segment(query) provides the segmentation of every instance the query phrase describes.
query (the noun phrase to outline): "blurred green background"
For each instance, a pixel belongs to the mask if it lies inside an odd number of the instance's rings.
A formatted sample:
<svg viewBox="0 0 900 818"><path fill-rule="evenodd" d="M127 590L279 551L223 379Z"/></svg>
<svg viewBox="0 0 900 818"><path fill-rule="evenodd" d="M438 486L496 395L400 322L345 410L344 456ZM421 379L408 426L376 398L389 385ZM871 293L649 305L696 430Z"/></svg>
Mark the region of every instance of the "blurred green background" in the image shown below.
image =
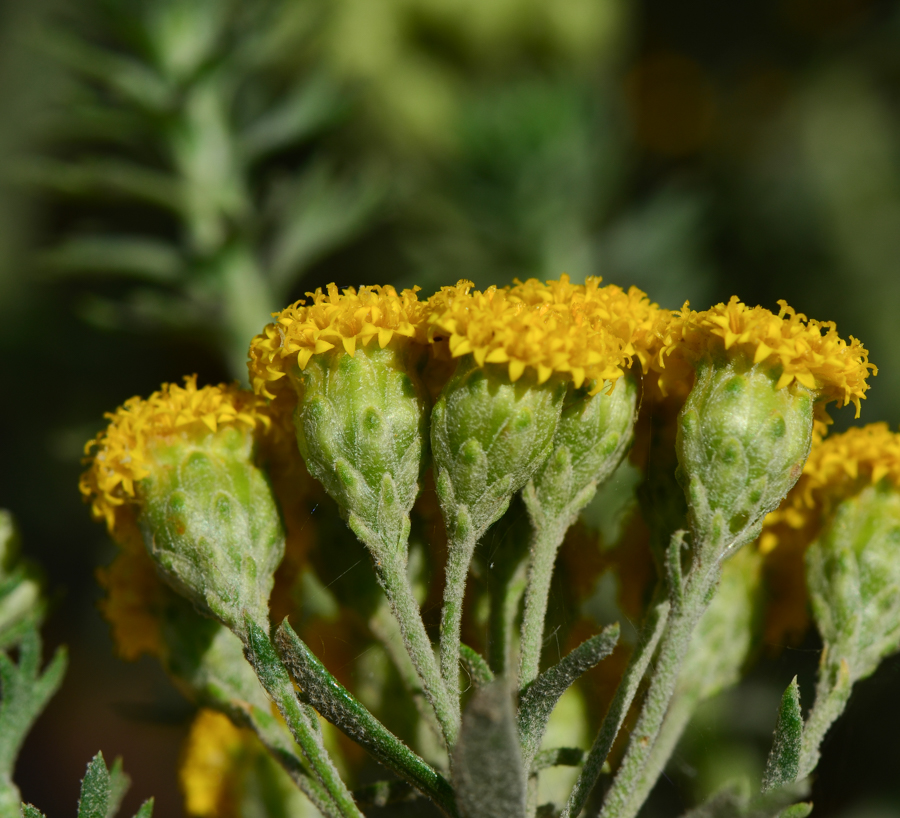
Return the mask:
<svg viewBox="0 0 900 818"><path fill-rule="evenodd" d="M196 371L202 384L243 376L246 345L271 311L332 280L340 286L382 283L433 289L468 277L481 286L529 277L602 275L608 283L639 286L663 306L702 308L732 295L774 309L778 298L863 340L881 371L863 408L863 420L897 422L900 408L900 5L872 0L681 0L77 0L6 0L0 18L0 423L3 434L0 503L18 516L27 552L44 566L55 607L46 629L48 641L72 646L70 675L24 748L17 777L24 794L52 816L72 811L85 763L99 747L109 758L121 753L135 782L125 808L155 793L159 816L183 814L175 783L178 748L191 714L152 661L125 664L112 656L107 629L96 610L95 566L109 561L113 548L77 496L81 449L115 405ZM745 745L765 748L777 697L795 671L810 688L818 647L812 636L799 649L773 650L740 689L706 708L659 785L647 814L677 815L683 793L703 793L711 780L747 764ZM895 659L862 686L828 740L815 791L816 815L900 815L898 663ZM836 414L839 428L853 420L846 409Z"/></svg>

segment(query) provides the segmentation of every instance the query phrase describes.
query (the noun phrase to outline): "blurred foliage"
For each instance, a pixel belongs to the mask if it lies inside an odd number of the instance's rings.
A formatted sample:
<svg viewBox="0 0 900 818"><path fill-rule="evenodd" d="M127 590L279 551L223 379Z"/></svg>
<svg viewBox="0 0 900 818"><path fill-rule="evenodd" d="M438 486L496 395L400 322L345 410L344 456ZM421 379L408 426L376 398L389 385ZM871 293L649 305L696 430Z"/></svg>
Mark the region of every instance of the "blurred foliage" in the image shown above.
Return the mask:
<svg viewBox="0 0 900 818"><path fill-rule="evenodd" d="M273 310L325 283L421 285L426 292L465 276L482 286L516 277L601 274L610 283L639 286L666 307L701 306L734 294L771 308L779 298L862 339L882 372L863 408L864 420L896 423L900 410L900 94L900 8L877 0L779 0L671 4L655 0L280 0L104 0L4 4L0 37L0 342L5 401L0 402L4 457L0 497L21 519L29 548L45 564L51 588L69 588L48 638L72 644L73 666L57 706L98 712L115 701L184 723L184 706L165 701L141 668L107 662L102 673L79 671L78 652L109 653L104 628L91 608L93 567L109 555L76 497L79 445L97 428L103 410L195 370L203 383L244 376L245 346ZM845 729L825 749L816 814L882 801L900 810L900 790L885 766L895 750L863 751ZM712 701L678 753L675 774L707 793L747 760L723 760L755 726ZM82 746L61 745L59 803L46 803L50 813L71 807L85 757L105 741L86 730ZM344 556L314 555L322 585L334 592L357 579L350 550ZM788 681L776 655L749 682L767 703ZM41 750L60 740L39 726L24 752L23 793ZM868 682L892 725L900 716L883 673ZM177 814L177 796L163 792L163 774L138 789L157 792L160 814ZM674 814L666 789L665 778L652 804L662 814ZM126 751L136 778L158 764ZM829 765L842 765L843 791L828 790ZM812 641L801 683L808 690L818 645ZM126 720L118 731L144 737L154 728ZM333 638L326 649L344 657L351 649Z"/></svg>

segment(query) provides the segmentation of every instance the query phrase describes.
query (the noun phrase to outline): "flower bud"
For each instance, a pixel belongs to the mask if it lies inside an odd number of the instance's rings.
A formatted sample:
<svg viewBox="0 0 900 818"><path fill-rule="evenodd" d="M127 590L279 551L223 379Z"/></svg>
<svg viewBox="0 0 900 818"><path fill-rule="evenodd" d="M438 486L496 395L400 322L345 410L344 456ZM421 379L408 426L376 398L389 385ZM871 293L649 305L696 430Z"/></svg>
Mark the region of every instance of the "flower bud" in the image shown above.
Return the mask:
<svg viewBox="0 0 900 818"><path fill-rule="evenodd" d="M409 528L409 513L418 493L418 482L427 447L427 392L416 369L422 352L424 304L418 301L415 288L398 294L392 287L374 286L340 291L332 284L276 314L276 320L251 342L249 373L256 392L293 408L297 442L308 469L339 505L353 531L373 550L376 561L383 559L377 552L384 548L405 552Z"/></svg>
<svg viewBox="0 0 900 818"><path fill-rule="evenodd" d="M678 440L679 478L687 496L690 520L696 544L711 550L718 559L758 535L764 515L774 509L800 476L813 437L813 402L817 402L817 429L822 430L826 422L825 405L830 402L859 405L869 387L867 381L871 369L865 348L852 336L849 343L840 338L833 323L807 319L782 301L777 315L761 307L749 308L734 297L727 303L697 313L686 307L668 320L649 365L657 374L661 394L683 394L686 386L695 381L679 418Z"/></svg>
<svg viewBox="0 0 900 818"><path fill-rule="evenodd" d="M832 663L848 662L851 683L864 678L874 672L881 660L900 648L900 506L900 492L886 479L839 503L830 522L806 552L807 580L815 621L828 651L827 661Z"/></svg>
<svg viewBox="0 0 900 818"><path fill-rule="evenodd" d="M115 535L116 518L122 505L137 505L136 521L146 548L166 582L202 610L242 636L245 612L256 622L268 625L268 599L275 571L284 553L284 536L279 513L271 488L256 459L257 432L271 425L258 398L231 386L197 388L195 379L186 379L185 389L169 384L146 400L132 399L111 416L110 427L87 446L89 451L96 448L89 471L82 478L81 491L92 500L95 516L105 517Z"/></svg>
<svg viewBox="0 0 900 818"><path fill-rule="evenodd" d="M435 405L432 414L431 436L438 494L445 509L458 509L465 505L464 519L457 519L456 524L468 527L474 532L482 532L503 514L513 494L524 485L549 454L566 390L566 383L555 377L539 385L534 375L528 372L512 383L504 365L479 367L471 355L463 359Z"/></svg>
<svg viewBox="0 0 900 818"><path fill-rule="evenodd" d="M427 445L427 396L410 360L411 351L402 343L393 343L381 349L374 345L356 350L353 357L343 351L314 355L299 380L300 394L294 418L298 445L310 473L319 480L342 508L355 532L366 542L397 550L405 549L409 531L409 514L418 492L419 477Z"/></svg>
<svg viewBox="0 0 900 818"><path fill-rule="evenodd" d="M745 359L738 357L732 360L715 362L707 359L699 364L696 382L680 415L677 442L679 462L678 476L688 500L690 522L696 541L713 544L721 557L757 536L766 514L775 508L798 479L810 450L813 419L813 394L797 383L778 389L778 374L767 367L752 364Z"/></svg>
<svg viewBox="0 0 900 818"><path fill-rule="evenodd" d="M632 441L637 389L634 377L626 376L618 381L610 392L599 392L591 396L586 389L569 388L565 397L550 456L537 471L524 495L531 517L539 517L543 526L552 522L567 528L579 512L593 497L598 485L604 482L618 465Z"/></svg>

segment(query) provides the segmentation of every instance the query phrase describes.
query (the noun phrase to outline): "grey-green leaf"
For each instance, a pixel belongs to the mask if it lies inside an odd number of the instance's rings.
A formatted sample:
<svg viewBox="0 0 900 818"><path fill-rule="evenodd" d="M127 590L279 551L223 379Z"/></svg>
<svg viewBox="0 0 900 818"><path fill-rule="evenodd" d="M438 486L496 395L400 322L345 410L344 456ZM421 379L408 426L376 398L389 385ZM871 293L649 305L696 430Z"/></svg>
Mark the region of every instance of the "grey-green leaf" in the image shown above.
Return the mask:
<svg viewBox="0 0 900 818"><path fill-rule="evenodd" d="M110 775L101 752L98 752L89 764L82 784L78 807L78 818L107 818L110 801L111 791Z"/></svg>
<svg viewBox="0 0 900 818"><path fill-rule="evenodd" d="M26 804L22 803L22 818L46 818L46 816L31 804Z"/></svg>
<svg viewBox="0 0 900 818"><path fill-rule="evenodd" d="M134 818L152 818L154 803L154 798L149 798L141 806Z"/></svg>
<svg viewBox="0 0 900 818"><path fill-rule="evenodd" d="M803 724L797 680L795 676L783 696L776 725L774 742L769 756L761 789L764 793L786 784L793 783L797 778L799 771Z"/></svg>
<svg viewBox="0 0 900 818"><path fill-rule="evenodd" d="M525 760L529 767L539 747L551 713L561 696L585 671L593 667L612 652L619 638L619 625L616 623L606 628L599 634L581 644L556 665L543 673L520 694L517 722Z"/></svg>
<svg viewBox="0 0 900 818"><path fill-rule="evenodd" d="M463 715L459 739L454 751L453 766L455 787L462 818L520 818L526 813L526 777L519 744L512 698L505 680L499 679L488 685L476 690Z"/></svg>
<svg viewBox="0 0 900 818"><path fill-rule="evenodd" d="M119 756L115 761L109 773L110 791L106 814L106 818L114 818L118 811L125 794L129 787L131 782L129 776L124 773L122 760Z"/></svg>

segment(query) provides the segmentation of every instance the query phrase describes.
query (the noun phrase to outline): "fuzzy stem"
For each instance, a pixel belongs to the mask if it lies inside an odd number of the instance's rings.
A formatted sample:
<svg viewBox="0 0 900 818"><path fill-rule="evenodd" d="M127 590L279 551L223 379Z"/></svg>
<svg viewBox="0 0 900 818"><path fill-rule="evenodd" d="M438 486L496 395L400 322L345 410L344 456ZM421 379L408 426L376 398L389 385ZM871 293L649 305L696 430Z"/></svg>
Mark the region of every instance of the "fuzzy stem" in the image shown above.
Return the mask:
<svg viewBox="0 0 900 818"><path fill-rule="evenodd" d="M422 683L425 694L433 708L448 748L454 747L459 729L459 707L455 697L450 694L437 662L432 645L424 626L419 607L408 578L405 559L396 551L383 549L383 558L376 567L379 579L401 631L405 646Z"/></svg>
<svg viewBox="0 0 900 818"><path fill-rule="evenodd" d="M460 538L453 537L448 544L449 551L446 569L446 579L440 633L440 648L441 670L444 681L455 702L457 723L459 719L459 665L461 620L467 575L478 537L472 531Z"/></svg>
<svg viewBox="0 0 900 818"><path fill-rule="evenodd" d="M313 710L299 701L287 670L277 654L273 644L266 633L247 619L248 633L245 648L247 656L264 688L272 698L315 775L335 804L336 814L342 818L364 818L339 774L323 745L320 728Z"/></svg>
<svg viewBox="0 0 900 818"><path fill-rule="evenodd" d="M596 783L649 664L655 652L668 620L670 604L667 600L652 607L642 630L639 644L635 647L625 672L591 749L562 814L562 818L577 818L584 807L591 792Z"/></svg>
<svg viewBox="0 0 900 818"><path fill-rule="evenodd" d="M294 783L307 797L317 809L329 818L338 818L342 814L324 786L305 769L292 748L289 738L282 732L284 728L271 714L252 706L248 706L242 710L241 715L273 759L277 761Z"/></svg>
<svg viewBox="0 0 900 818"><path fill-rule="evenodd" d="M520 656L518 685L521 690L538 676L550 587L557 553L566 533L567 526L541 526L534 523L531 553L531 558L526 589L524 614L521 630Z"/></svg>
<svg viewBox="0 0 900 818"><path fill-rule="evenodd" d="M709 549L701 548L695 561L694 568L684 585L683 593L669 618L667 629L662 639L650 686L624 758L604 802L600 818L633 818L640 806L632 802L633 791L640 781L659 733L675 690L681 665L689 646L695 628L707 606L711 591L715 588L720 572L717 560L710 568L703 557Z"/></svg>
<svg viewBox="0 0 900 818"><path fill-rule="evenodd" d="M828 730L843 712L849 699L852 687L848 664L844 660L834 668L823 664L820 668L815 701L808 715L803 728L799 772L797 777L798 781L808 776L815 769L820 757L820 746Z"/></svg>
<svg viewBox="0 0 900 818"><path fill-rule="evenodd" d="M676 693L669 707L655 743L641 775L632 790L629 806L636 813L649 795L666 765L696 709L699 702L696 695Z"/></svg>

